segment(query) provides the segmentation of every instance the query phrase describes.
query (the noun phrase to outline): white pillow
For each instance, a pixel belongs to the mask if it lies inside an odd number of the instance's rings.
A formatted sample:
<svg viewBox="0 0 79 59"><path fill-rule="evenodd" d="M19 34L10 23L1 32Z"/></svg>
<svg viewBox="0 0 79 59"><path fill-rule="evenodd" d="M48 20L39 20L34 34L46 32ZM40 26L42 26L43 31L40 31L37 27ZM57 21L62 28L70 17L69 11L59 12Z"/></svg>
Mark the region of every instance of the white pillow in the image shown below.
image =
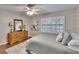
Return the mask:
<svg viewBox="0 0 79 59"><path fill-rule="evenodd" d="M79 47L79 40L75 39L73 40L72 40L68 43L68 47L69 46Z"/></svg>
<svg viewBox="0 0 79 59"><path fill-rule="evenodd" d="M61 42L63 39L63 33L60 33L57 35L56 42Z"/></svg>

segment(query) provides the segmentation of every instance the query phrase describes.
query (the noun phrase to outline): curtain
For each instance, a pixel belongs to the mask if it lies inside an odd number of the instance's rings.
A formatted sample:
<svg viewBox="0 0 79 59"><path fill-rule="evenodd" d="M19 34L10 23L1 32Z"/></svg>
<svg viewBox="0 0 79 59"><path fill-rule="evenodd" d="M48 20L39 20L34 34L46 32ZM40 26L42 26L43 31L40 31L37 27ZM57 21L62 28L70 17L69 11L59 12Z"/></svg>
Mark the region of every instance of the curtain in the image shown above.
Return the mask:
<svg viewBox="0 0 79 59"><path fill-rule="evenodd" d="M63 32L65 29L65 16L59 16L55 17L47 17L41 18L41 32L56 33Z"/></svg>

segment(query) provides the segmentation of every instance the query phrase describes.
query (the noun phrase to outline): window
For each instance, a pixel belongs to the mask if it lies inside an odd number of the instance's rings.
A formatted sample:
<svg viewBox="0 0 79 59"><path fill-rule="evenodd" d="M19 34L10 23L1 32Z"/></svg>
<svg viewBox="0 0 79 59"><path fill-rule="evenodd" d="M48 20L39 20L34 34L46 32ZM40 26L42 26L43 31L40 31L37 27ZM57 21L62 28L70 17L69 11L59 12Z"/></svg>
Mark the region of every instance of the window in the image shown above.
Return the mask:
<svg viewBox="0 0 79 59"><path fill-rule="evenodd" d="M59 16L57 17L50 17L42 18L41 21L41 32L56 33L63 32L65 29L65 16Z"/></svg>

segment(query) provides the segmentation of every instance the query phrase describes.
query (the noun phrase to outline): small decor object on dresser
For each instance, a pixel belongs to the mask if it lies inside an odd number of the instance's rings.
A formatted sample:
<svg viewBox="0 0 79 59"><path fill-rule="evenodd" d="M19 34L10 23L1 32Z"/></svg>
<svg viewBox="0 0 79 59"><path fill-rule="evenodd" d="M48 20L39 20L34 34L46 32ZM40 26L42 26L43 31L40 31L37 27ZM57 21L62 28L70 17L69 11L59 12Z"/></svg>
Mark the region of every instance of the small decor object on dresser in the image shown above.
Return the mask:
<svg viewBox="0 0 79 59"><path fill-rule="evenodd" d="M13 32L13 27L12 22L9 22L8 26L10 27L10 32Z"/></svg>

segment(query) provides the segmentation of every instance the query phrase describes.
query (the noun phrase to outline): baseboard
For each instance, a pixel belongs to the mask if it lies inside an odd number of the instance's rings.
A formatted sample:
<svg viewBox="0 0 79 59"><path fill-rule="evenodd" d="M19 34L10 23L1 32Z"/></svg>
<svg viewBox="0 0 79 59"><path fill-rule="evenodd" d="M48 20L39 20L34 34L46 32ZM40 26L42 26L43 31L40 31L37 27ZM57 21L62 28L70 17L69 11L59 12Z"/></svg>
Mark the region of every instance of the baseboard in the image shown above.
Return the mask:
<svg viewBox="0 0 79 59"><path fill-rule="evenodd" d="M9 43L7 42L3 42L5 43L0 43L0 45L3 45Z"/></svg>

